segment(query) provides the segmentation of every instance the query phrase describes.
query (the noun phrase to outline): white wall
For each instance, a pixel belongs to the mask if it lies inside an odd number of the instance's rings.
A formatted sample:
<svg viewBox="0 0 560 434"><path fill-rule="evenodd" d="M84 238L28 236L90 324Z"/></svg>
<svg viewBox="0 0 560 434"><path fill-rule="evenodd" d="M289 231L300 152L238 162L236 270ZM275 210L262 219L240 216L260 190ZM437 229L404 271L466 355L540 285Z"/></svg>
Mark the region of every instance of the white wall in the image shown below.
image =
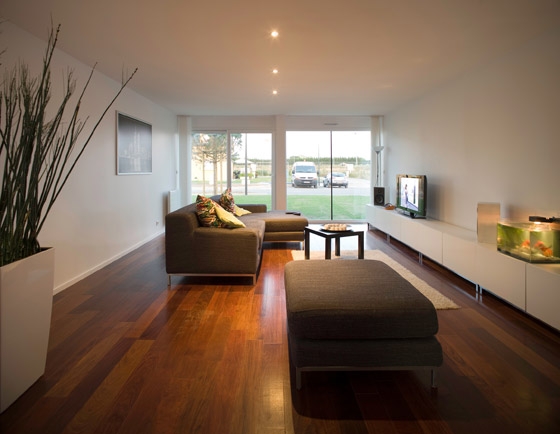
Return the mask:
<svg viewBox="0 0 560 434"><path fill-rule="evenodd" d="M390 187L390 200L396 202L396 173L424 174L428 175L428 216L476 231L476 210L478 202L500 202L502 217L526 222L528 215L560 216L560 28L549 33L483 66L413 102L386 115L384 123L385 159L386 169L384 180L386 186Z"/></svg>
<svg viewBox="0 0 560 434"><path fill-rule="evenodd" d="M44 246L54 246L56 250L55 292L59 291L163 232L164 219L166 208L167 192L176 188L176 143L177 119L175 115L127 88L110 110L97 131L51 212L40 236L40 243ZM153 173L149 175L116 176L116 114L117 110L152 124L153 144ZM34 76L41 64L46 44L28 33L5 21L0 26L0 50L7 49L1 59L2 68L11 66L19 58L29 65ZM84 131L84 138L119 88L120 84L96 72L81 106L81 119L90 118ZM92 68L57 50L53 59L51 71L53 86L52 103L59 101L60 85L66 67L73 69L79 90L84 84ZM124 65L132 71L135 65Z"/></svg>

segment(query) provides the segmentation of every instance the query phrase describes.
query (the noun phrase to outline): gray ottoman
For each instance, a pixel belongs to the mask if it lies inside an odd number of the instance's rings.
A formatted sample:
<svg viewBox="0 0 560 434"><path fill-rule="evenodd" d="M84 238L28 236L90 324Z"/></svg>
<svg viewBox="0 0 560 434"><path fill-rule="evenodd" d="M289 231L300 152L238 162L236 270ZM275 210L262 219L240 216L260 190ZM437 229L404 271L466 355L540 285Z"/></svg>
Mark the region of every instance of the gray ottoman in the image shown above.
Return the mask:
<svg viewBox="0 0 560 434"><path fill-rule="evenodd" d="M287 317L290 362L296 373L296 388L301 389L301 372L319 370L362 370L385 369L400 370L404 369L427 368L432 370L432 387L436 387L435 374L443 359L441 346L435 336L438 330L438 323L436 311L432 303L405 279L383 262L371 260L350 260L328 261L313 260L309 261L292 261L285 265L285 282Z"/></svg>

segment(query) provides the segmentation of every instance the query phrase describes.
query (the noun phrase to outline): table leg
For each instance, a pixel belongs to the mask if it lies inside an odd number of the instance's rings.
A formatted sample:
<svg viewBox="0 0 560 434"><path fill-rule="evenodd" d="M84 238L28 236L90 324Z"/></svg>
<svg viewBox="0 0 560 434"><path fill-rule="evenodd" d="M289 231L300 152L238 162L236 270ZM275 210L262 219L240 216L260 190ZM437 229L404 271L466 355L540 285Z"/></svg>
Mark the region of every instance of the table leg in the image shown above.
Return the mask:
<svg viewBox="0 0 560 434"><path fill-rule="evenodd" d="M364 259L364 234L363 232L359 232L358 235L358 259Z"/></svg>
<svg viewBox="0 0 560 434"><path fill-rule="evenodd" d="M336 256L340 256L340 237L336 237L335 240L335 254Z"/></svg>
<svg viewBox="0 0 560 434"><path fill-rule="evenodd" d="M329 237L328 236L325 240L325 259L331 260L331 238Z"/></svg>
<svg viewBox="0 0 560 434"><path fill-rule="evenodd" d="M304 250L305 258L306 260L310 259L310 243L309 241L310 237L310 233L308 230L304 230Z"/></svg>

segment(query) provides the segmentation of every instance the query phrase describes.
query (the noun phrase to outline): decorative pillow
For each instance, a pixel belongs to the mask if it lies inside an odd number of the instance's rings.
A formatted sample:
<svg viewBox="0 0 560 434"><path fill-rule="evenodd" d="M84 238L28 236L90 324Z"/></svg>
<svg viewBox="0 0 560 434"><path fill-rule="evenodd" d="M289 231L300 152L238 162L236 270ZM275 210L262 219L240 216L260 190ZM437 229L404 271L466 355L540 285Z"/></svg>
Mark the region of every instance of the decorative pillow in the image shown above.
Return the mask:
<svg viewBox="0 0 560 434"><path fill-rule="evenodd" d="M233 214L237 216L240 216L248 214L252 213L248 210L242 208L234 204L234 209Z"/></svg>
<svg viewBox="0 0 560 434"><path fill-rule="evenodd" d="M207 227L214 227L221 228L226 226L218 217L216 210L219 205L215 202L209 198L199 195L198 194L196 202L197 216L199 221L202 226Z"/></svg>
<svg viewBox="0 0 560 434"><path fill-rule="evenodd" d="M230 188L227 188L222 194L220 198L219 203L224 209L232 213L234 212L234 207L235 205L233 196Z"/></svg>
<svg viewBox="0 0 560 434"><path fill-rule="evenodd" d="M246 227L246 225L238 219L231 213L220 206L218 204L216 207L216 212L217 216L226 227L231 228L237 228Z"/></svg>

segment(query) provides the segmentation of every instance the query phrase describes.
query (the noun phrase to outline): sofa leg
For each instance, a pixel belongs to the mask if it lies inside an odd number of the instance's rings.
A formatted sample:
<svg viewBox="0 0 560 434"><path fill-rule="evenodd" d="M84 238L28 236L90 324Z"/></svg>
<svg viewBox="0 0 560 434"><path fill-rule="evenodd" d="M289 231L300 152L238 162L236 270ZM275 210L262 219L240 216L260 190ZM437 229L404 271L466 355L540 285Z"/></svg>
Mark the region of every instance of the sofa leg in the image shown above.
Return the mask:
<svg viewBox="0 0 560 434"><path fill-rule="evenodd" d="M171 276L169 273L167 277L167 285L168 287L171 286Z"/></svg>
<svg viewBox="0 0 560 434"><path fill-rule="evenodd" d="M432 389L437 389L438 385L437 384L437 368L433 368L431 371L431 385Z"/></svg>

